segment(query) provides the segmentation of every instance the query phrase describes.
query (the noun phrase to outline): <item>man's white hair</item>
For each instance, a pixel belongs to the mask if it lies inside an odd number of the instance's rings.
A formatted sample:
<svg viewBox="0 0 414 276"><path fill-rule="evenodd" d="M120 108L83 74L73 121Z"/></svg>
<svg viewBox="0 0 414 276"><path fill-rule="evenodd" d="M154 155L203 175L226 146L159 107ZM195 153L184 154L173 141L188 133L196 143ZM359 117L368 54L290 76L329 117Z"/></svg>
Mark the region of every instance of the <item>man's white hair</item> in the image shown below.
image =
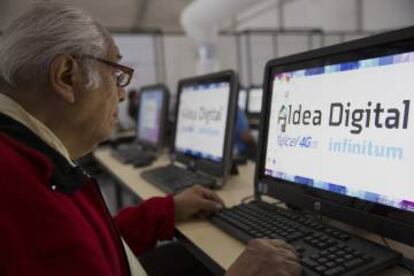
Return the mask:
<svg viewBox="0 0 414 276"><path fill-rule="evenodd" d="M96 57L104 57L107 53L108 35L106 30L90 16L81 10L58 3L44 2L37 4L12 22L5 31L0 44L0 78L10 86L15 87L25 83L36 84L46 84L49 78L49 67L54 58L60 54L66 54L78 57L89 55ZM98 86L100 78L95 68L95 61L91 59L82 59L82 64L87 75L87 84L89 88Z"/></svg>

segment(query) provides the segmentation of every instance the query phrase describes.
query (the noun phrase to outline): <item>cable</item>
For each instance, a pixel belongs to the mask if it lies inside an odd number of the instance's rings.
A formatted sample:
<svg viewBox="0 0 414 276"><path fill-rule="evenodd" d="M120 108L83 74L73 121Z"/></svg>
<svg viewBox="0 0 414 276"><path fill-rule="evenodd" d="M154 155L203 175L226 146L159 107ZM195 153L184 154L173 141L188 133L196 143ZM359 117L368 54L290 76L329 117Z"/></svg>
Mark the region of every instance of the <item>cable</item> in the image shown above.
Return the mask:
<svg viewBox="0 0 414 276"><path fill-rule="evenodd" d="M256 195L250 195L241 199L241 204L249 203L247 202L252 199L254 200L255 198L256 200L255 196ZM279 200L278 201L274 203L270 203L274 205L279 205L284 204L284 202Z"/></svg>
<svg viewBox="0 0 414 276"><path fill-rule="evenodd" d="M256 197L254 195L250 195L241 199L241 203L243 204L247 203L250 199L254 199Z"/></svg>
<svg viewBox="0 0 414 276"><path fill-rule="evenodd" d="M399 264L402 267L408 270L409 273L414 276L414 262L403 256ZM392 250L392 248L387 240L384 236L380 236L383 242L386 247Z"/></svg>
<svg viewBox="0 0 414 276"><path fill-rule="evenodd" d="M277 200L279 201L273 204L275 205L279 205L284 204L284 202L279 200Z"/></svg>
<svg viewBox="0 0 414 276"><path fill-rule="evenodd" d="M380 236L384 244L387 248L392 249L390 245L384 236Z"/></svg>

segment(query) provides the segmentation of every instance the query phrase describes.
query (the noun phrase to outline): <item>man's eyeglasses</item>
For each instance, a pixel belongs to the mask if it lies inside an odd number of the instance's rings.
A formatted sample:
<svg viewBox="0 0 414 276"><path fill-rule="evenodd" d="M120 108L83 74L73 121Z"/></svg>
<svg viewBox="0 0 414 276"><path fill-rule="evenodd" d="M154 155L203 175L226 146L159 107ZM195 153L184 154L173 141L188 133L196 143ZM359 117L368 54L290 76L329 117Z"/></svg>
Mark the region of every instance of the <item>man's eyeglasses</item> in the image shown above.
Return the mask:
<svg viewBox="0 0 414 276"><path fill-rule="evenodd" d="M103 59L89 55L84 55L80 57L92 59L113 67L117 69L115 73L116 79L116 85L119 87L126 87L130 82L132 78L134 71L134 69L120 64Z"/></svg>

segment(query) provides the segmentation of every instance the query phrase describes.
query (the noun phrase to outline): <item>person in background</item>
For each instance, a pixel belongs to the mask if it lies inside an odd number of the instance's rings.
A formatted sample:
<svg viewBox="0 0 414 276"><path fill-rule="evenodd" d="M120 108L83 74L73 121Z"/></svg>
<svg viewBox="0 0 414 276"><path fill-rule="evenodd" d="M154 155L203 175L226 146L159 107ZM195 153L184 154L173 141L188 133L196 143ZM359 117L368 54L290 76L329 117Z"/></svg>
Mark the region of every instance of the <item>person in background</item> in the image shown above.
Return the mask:
<svg viewBox="0 0 414 276"><path fill-rule="evenodd" d="M237 110L235 130L235 145L238 156L244 156L252 160L255 160L257 147L256 142L252 134L247 117L244 111L239 108Z"/></svg>
<svg viewBox="0 0 414 276"><path fill-rule="evenodd" d="M135 124L137 120L138 109L139 103L138 104L139 97L138 90L134 89L130 89L128 93L128 115L134 120Z"/></svg>
<svg viewBox="0 0 414 276"><path fill-rule="evenodd" d="M117 120L117 105L125 96L124 88L132 78L133 70L120 64L121 54L108 31L88 15L78 9L49 1L38 4L11 23L3 34L0 49L0 164L1 186L0 201L0 242L2 249L0 255L0 275L143 275L147 273L137 258L155 247L158 241L172 239L176 222L191 218L200 213L213 212L222 208L223 202L214 192L200 187L193 187L178 194L148 199L138 205L121 210L114 218L110 216L95 179L90 176L73 161L94 150L99 143L109 137ZM249 243L246 249L227 271L227 275L300 275L300 269L296 255L285 242L274 240L256 240ZM160 268L166 264L159 260Z"/></svg>

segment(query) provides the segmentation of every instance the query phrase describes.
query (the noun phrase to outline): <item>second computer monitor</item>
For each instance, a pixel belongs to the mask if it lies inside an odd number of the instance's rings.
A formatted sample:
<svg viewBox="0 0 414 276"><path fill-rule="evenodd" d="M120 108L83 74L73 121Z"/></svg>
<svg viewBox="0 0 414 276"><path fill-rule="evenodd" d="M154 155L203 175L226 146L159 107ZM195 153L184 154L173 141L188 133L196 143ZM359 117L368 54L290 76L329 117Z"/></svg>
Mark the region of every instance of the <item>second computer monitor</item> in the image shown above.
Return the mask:
<svg viewBox="0 0 414 276"><path fill-rule="evenodd" d="M162 146L167 117L169 93L167 88L163 85L153 85L147 86L141 88L139 96L139 105L137 117L136 138L141 144L158 148Z"/></svg>
<svg viewBox="0 0 414 276"><path fill-rule="evenodd" d="M188 79L180 80L178 89L176 117L175 136L173 148L177 161L183 162L194 168L215 176L222 176L227 173L230 167L232 150L233 132L237 103L237 96L235 75L231 70L222 72Z"/></svg>
<svg viewBox="0 0 414 276"><path fill-rule="evenodd" d="M258 86L253 86L249 88L247 95L247 114L251 117L259 117L261 112L263 91L262 87Z"/></svg>

